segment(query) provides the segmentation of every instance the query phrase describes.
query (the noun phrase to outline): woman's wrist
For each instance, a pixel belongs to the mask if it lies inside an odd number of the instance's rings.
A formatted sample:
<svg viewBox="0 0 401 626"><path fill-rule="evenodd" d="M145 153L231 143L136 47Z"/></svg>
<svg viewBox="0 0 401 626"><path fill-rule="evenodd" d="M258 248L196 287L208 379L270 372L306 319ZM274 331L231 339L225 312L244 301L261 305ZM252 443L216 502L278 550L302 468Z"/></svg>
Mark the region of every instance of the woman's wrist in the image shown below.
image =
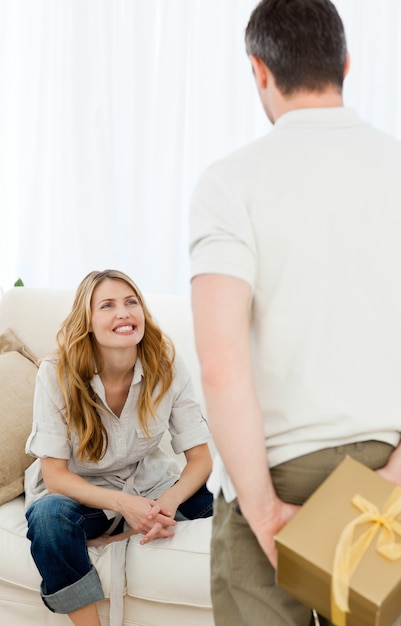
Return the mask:
<svg viewBox="0 0 401 626"><path fill-rule="evenodd" d="M128 493L121 491L113 491L113 506L110 507L110 509L123 516L126 509L127 500L132 497Z"/></svg>
<svg viewBox="0 0 401 626"><path fill-rule="evenodd" d="M165 492L164 492L160 498L158 498L158 502L160 502L164 507L164 503L167 503L167 509L173 508L176 510L183 501L185 501L185 497L183 497L182 491L180 488L179 481L176 483ZM170 511L174 513L174 511Z"/></svg>

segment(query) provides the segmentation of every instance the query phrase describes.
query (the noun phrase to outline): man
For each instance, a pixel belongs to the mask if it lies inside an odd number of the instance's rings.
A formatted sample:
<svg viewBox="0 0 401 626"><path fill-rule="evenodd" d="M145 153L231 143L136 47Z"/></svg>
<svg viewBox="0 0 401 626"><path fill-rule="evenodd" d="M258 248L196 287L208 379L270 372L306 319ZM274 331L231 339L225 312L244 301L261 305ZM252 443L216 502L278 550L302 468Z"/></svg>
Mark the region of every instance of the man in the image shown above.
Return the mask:
<svg viewBox="0 0 401 626"><path fill-rule="evenodd" d="M401 215L401 144L361 121L356 112L344 106L341 87L349 66L343 23L330 0L263 0L252 13L246 32L246 46L263 108L275 127L266 136L208 168L194 191L191 222L192 295L196 338L210 425L218 453L210 483L216 496L212 544L212 595L216 626L308 626L312 612L274 584L275 557L274 536L346 454L353 457L401 485Z"/></svg>

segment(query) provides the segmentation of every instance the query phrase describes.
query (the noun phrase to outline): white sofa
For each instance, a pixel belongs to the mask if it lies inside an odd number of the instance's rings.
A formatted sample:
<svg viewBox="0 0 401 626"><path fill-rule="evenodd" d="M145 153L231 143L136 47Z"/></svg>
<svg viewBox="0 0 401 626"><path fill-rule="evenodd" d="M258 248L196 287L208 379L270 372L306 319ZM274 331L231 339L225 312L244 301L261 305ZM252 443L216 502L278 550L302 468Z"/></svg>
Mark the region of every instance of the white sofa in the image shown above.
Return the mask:
<svg viewBox="0 0 401 626"><path fill-rule="evenodd" d="M149 626L214 626L209 587L209 550L211 518L178 523L174 538L154 541L143 547L135 536L128 544L126 570L126 593L124 599L124 625ZM12 626L60 626L71 623L66 616L53 614L43 606L38 590L40 578L30 555L30 545L25 536L24 497L20 495L0 505L0 624ZM15 287L0 297L0 335L4 336L4 331L10 328L32 354L39 359L55 347L55 336L60 323L70 310L74 293L68 290L38 289ZM147 305L162 328L170 336L192 372L194 384L202 404L198 364L195 351L189 297L179 296L145 294ZM18 438L20 447L25 432L15 431L19 401L30 402L33 392L33 382L36 371L30 361L12 351L0 355L0 361L3 365L0 397L4 399L13 393L16 398L15 422L10 426L0 423L0 438L14 446ZM109 625L110 546L103 548L90 548L90 555L100 574L106 599L98 604L102 626ZM14 472L14 460L0 443L1 467ZM5 381L5 374L12 375L8 362L22 366L15 375ZM0 399L0 421L5 411ZM14 380L21 384L16 395ZM167 440L164 445L174 454ZM2 477L1 492L5 492ZM7 406L7 417L11 409Z"/></svg>

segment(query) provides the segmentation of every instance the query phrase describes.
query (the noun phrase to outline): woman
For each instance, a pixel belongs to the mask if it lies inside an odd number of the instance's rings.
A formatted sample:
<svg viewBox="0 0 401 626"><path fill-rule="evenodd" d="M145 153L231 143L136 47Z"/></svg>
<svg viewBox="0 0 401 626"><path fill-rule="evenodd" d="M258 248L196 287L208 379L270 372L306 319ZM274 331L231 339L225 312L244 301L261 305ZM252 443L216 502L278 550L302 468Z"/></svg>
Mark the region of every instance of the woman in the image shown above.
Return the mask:
<svg viewBox="0 0 401 626"><path fill-rule="evenodd" d="M210 516L212 512L212 497L204 485L211 469L211 459L208 446L209 432L194 396L189 374L170 341L162 333L152 318L137 287L127 275L117 271L91 272L79 285L71 311L57 334L57 354L43 360L39 369L35 393L33 428L26 446L26 452L40 458L27 472L26 485L28 533L33 557L42 578L41 592L44 603L54 612L67 613L75 625L100 625L95 602L104 597L98 574L89 561L87 545L98 545L124 539L135 532L143 535L141 543L172 536L176 520ZM165 430L170 432L175 453L185 452L186 464L182 472L173 460L158 446Z"/></svg>

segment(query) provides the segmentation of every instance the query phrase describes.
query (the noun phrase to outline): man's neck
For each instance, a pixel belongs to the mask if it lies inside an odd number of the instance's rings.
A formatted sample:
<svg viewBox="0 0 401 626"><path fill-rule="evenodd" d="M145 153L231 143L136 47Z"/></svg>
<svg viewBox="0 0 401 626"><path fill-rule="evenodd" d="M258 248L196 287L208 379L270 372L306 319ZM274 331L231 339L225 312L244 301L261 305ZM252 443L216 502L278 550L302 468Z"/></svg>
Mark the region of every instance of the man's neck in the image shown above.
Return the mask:
<svg viewBox="0 0 401 626"><path fill-rule="evenodd" d="M328 89L323 92L298 92L291 96L283 96L280 94L275 100L275 105L273 113L274 121L275 121L284 114L290 111L294 110L316 108L325 108L340 107L344 106L343 97L341 93L334 89Z"/></svg>

